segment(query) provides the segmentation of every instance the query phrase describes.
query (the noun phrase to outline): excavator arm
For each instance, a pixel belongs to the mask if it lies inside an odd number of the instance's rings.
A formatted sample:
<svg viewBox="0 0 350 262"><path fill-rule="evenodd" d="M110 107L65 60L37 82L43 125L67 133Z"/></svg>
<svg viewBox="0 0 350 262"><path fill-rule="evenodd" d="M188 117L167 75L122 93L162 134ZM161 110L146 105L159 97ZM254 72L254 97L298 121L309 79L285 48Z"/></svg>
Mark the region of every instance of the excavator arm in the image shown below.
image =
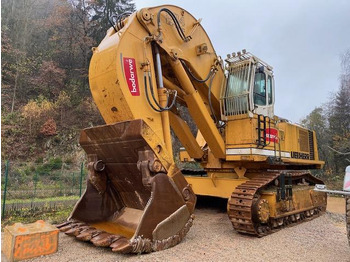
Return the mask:
<svg viewBox="0 0 350 262"><path fill-rule="evenodd" d="M183 239L192 224L193 214L196 198L191 188L174 162L173 157L170 126L193 158L199 159L203 157L203 152L185 121L178 115L175 106L176 101L186 106L216 158L225 158L224 141L213 119L218 119L220 115L219 95L224 75L220 59L216 55L212 45L200 22L183 9L173 6L162 6L141 10L126 17L121 17L113 27L109 29L106 36L98 47L94 48L89 71L90 88L94 99L107 125L84 129L81 134L80 143L88 156L88 175L86 191L76 205L67 222L59 226L61 230L84 241L90 241L98 246L110 246L113 251L128 253L132 252L136 253L158 251L175 245Z"/></svg>
<svg viewBox="0 0 350 262"><path fill-rule="evenodd" d="M120 29L111 28L99 47L95 48L90 67L90 83L92 94L103 117L107 123L111 123L135 119L143 119L160 137L166 145L170 154L171 148L170 125L174 130L179 130L178 125L185 126L184 122L168 115L174 113L173 103L176 99L187 107L193 119L215 155L219 158L224 158L224 142L213 120L220 118L220 91L223 83L224 73L220 59L216 54L210 40L198 20L181 8L173 6L162 6L138 11L119 23ZM193 145L195 139L184 134L176 134L184 143ZM200 158L201 153L198 145L194 158Z"/></svg>

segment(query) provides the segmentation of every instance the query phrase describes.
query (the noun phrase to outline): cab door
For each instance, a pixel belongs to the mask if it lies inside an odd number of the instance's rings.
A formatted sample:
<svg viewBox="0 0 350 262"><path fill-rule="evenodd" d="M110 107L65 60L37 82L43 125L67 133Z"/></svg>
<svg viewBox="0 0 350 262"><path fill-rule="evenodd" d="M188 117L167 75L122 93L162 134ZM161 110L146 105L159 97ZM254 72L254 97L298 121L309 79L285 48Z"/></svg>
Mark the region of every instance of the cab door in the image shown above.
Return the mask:
<svg viewBox="0 0 350 262"><path fill-rule="evenodd" d="M257 114L263 115L272 118L274 115L274 82L272 73L264 67L261 67L256 70L254 80L252 91L253 93L252 95L254 108L253 112Z"/></svg>

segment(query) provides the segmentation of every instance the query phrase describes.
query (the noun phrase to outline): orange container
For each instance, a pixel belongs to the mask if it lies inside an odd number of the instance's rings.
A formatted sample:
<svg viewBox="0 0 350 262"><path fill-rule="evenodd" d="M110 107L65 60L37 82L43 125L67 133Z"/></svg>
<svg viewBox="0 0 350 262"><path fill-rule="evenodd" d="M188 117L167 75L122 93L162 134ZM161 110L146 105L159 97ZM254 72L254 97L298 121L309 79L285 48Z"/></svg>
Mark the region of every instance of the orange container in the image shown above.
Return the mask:
<svg viewBox="0 0 350 262"><path fill-rule="evenodd" d="M11 226L6 226L4 230L4 241L2 247L2 251L7 258L10 262L22 260L44 255L50 254L56 252L58 247L58 234L59 230L51 224L47 223L42 220L36 222L31 224L27 224L17 223Z"/></svg>

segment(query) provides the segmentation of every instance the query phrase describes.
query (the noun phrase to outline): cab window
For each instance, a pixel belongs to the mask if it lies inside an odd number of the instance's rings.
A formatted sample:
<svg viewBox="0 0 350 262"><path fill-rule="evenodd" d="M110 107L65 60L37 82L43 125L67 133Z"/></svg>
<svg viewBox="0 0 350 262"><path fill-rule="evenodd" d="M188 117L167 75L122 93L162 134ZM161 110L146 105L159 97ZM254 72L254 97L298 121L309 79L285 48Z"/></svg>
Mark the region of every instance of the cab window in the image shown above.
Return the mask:
<svg viewBox="0 0 350 262"><path fill-rule="evenodd" d="M268 103L270 106L273 102L273 95L272 82L272 78L269 74L267 82L268 94Z"/></svg>
<svg viewBox="0 0 350 262"><path fill-rule="evenodd" d="M257 105L262 105L260 106L266 105L266 80L265 73L260 72L255 74L254 87L254 104Z"/></svg>
<svg viewBox="0 0 350 262"><path fill-rule="evenodd" d="M241 71L232 72L229 76L227 82L226 96L235 96L240 95L248 91L249 85L249 78L247 78L249 71L249 67L244 67L246 68L241 69Z"/></svg>

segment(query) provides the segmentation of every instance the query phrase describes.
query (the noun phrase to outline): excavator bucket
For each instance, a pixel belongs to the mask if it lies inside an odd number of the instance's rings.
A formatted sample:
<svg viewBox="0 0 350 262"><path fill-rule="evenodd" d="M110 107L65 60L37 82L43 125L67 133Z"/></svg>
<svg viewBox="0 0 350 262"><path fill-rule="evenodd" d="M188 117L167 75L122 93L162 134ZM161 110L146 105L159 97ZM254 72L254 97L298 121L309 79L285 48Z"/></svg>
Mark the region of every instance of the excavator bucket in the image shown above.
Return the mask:
<svg viewBox="0 0 350 262"><path fill-rule="evenodd" d="M192 224L196 197L181 173L168 158L165 147L156 139L156 135L143 120L135 120L109 125L100 126L83 130L79 142L88 155L88 168L87 187L85 192L75 206L66 223L56 226L62 231L83 241L90 241L97 246L111 247L112 251L124 253L137 253L157 251L171 247L179 243L185 236Z"/></svg>

